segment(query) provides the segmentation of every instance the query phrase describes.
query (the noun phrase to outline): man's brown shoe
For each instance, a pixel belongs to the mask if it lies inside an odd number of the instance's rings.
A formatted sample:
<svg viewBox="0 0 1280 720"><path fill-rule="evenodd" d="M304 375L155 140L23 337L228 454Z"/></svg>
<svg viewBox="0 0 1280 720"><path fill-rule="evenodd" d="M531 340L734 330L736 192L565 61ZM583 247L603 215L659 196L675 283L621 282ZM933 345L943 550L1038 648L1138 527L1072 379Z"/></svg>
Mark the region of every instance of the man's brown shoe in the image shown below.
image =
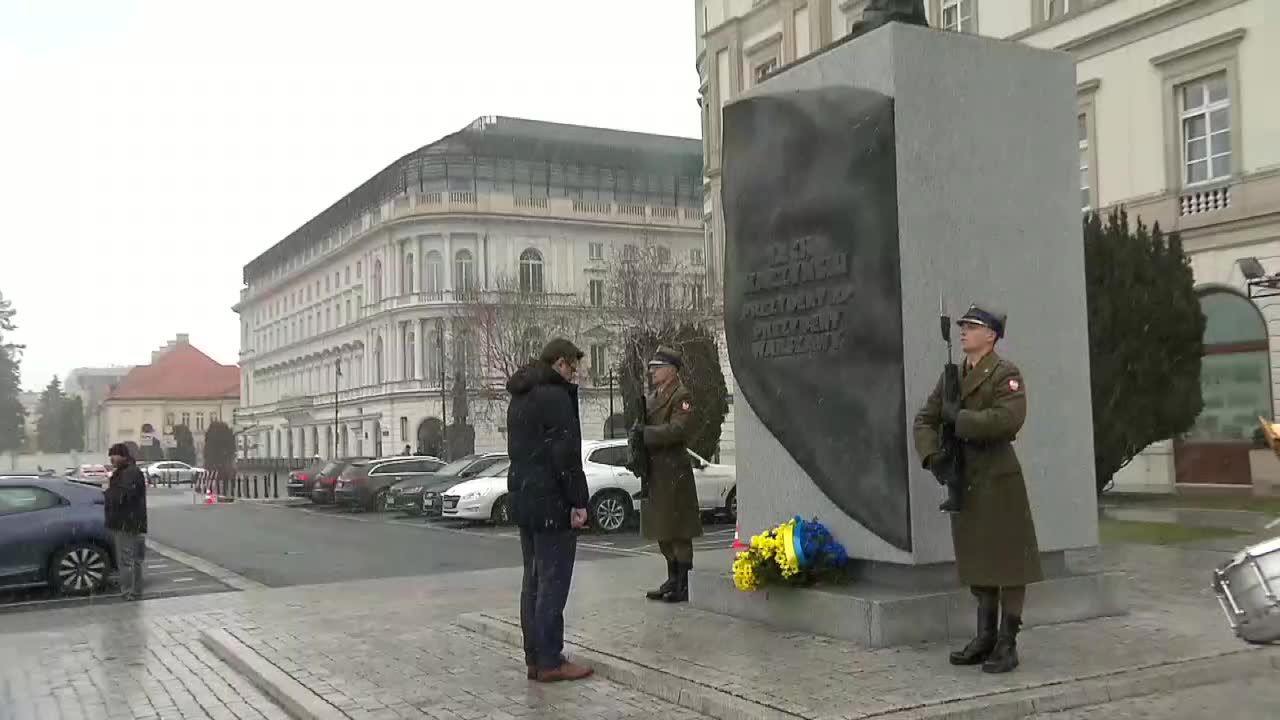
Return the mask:
<svg viewBox="0 0 1280 720"><path fill-rule="evenodd" d="M564 681L572 681L587 678L593 674L593 669L587 666L565 661L559 667L549 670L539 670L536 677L536 681L546 683Z"/></svg>

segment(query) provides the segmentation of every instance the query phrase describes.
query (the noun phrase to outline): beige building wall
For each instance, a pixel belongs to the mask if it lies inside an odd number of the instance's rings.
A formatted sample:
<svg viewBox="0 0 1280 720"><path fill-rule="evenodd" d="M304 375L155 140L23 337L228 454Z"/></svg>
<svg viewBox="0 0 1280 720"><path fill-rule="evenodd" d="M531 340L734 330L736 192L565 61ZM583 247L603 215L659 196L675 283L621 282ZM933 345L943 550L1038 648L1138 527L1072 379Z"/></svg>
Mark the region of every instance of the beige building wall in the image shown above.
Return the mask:
<svg viewBox="0 0 1280 720"><path fill-rule="evenodd" d="M171 436L173 426L187 422L192 434L199 461L203 460L202 455L205 432L212 421L219 420L230 425L239 401L235 397L219 400L196 400L174 401L152 400L106 400L102 406L101 417L109 444L131 442L141 445L143 441L142 425L149 424L164 443L164 436Z"/></svg>

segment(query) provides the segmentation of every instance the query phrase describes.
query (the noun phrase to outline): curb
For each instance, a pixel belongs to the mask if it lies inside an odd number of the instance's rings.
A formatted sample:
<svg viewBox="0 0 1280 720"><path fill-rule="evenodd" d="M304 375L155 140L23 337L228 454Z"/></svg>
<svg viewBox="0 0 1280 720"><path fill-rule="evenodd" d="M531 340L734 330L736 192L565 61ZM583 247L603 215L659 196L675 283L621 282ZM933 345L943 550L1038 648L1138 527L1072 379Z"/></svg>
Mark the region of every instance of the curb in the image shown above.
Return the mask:
<svg viewBox="0 0 1280 720"><path fill-rule="evenodd" d="M146 542L147 549L186 565L219 581L239 591L269 589L267 585L253 580L211 562L176 549L147 537Z"/></svg>
<svg viewBox="0 0 1280 720"><path fill-rule="evenodd" d="M987 695L944 701L935 705L921 704L860 716L884 720L1016 720L1040 713L1054 712L1191 687L1210 685L1280 670L1280 650L1247 648L1216 655L1118 670L1101 675L1073 678L1035 688L991 693ZM722 720L795 720L806 716L737 696L663 670L566 642L566 655L570 660L591 665L598 675L625 686ZM507 620L484 613L467 613L457 619L460 628L521 648L523 643L520 627Z"/></svg>
<svg viewBox="0 0 1280 720"><path fill-rule="evenodd" d="M200 636L201 643L221 660L245 677L256 687L277 703L295 720L351 720L350 716L327 702L299 682L246 645L224 628L201 631Z"/></svg>

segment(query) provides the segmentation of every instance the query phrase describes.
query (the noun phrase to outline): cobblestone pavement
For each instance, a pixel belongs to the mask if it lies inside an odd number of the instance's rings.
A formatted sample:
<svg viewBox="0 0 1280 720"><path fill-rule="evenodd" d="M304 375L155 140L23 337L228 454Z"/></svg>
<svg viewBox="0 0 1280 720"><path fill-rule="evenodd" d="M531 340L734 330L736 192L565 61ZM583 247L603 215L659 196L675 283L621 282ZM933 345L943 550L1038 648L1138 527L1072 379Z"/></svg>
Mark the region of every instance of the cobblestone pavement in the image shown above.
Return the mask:
<svg viewBox="0 0 1280 720"><path fill-rule="evenodd" d="M287 720L289 715L195 641L189 627L174 619L143 620L140 615L134 620L119 620L66 635L6 636L0 643L0 716L9 720Z"/></svg>
<svg viewBox="0 0 1280 720"><path fill-rule="evenodd" d="M518 568L242 592L0 616L0 708L14 708L15 720L138 720L278 718L282 713L199 645L200 629L224 628L356 719L526 717L603 718L692 718L698 715L598 678L581 683L541 686L526 681L521 651L451 626L459 614L483 610L501 617L515 607L519 572ZM619 657L811 718L857 717L947 699L969 698L1107 673L1123 668L1246 649L1228 631L1207 584L1208 572L1228 554L1133 546L1112 548L1079 563L1131 574L1133 612L1125 618L1028 629L1022 639L1023 668L1009 676L996 677L947 665L944 646L925 645L869 651L829 638L769 631L764 626L641 599L641 591L661 574L661 566L649 557L584 563L577 570L567 618L570 639ZM1232 692L1199 688L1187 692L1214 704L1212 715L1235 718ZM726 559L705 555L705 566Z"/></svg>
<svg viewBox="0 0 1280 720"><path fill-rule="evenodd" d="M1064 712L1037 715L1035 720L1206 720L1212 718L1223 720L1273 720L1280 715L1280 686L1274 676L1263 676L1215 685L1179 690L1170 693L1136 698Z"/></svg>

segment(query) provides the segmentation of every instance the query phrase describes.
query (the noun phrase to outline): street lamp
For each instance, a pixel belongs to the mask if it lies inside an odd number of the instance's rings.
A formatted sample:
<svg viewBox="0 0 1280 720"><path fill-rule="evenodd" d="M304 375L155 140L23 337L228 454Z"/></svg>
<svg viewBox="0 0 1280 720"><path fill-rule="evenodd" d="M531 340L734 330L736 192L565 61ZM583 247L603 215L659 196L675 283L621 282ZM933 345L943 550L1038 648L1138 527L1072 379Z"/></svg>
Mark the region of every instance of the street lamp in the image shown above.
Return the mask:
<svg viewBox="0 0 1280 720"><path fill-rule="evenodd" d="M339 427L339 380L342 376L340 365L340 358L335 358L334 363L335 378L334 399L334 416L332 450L331 459L336 460L338 457Z"/></svg>

